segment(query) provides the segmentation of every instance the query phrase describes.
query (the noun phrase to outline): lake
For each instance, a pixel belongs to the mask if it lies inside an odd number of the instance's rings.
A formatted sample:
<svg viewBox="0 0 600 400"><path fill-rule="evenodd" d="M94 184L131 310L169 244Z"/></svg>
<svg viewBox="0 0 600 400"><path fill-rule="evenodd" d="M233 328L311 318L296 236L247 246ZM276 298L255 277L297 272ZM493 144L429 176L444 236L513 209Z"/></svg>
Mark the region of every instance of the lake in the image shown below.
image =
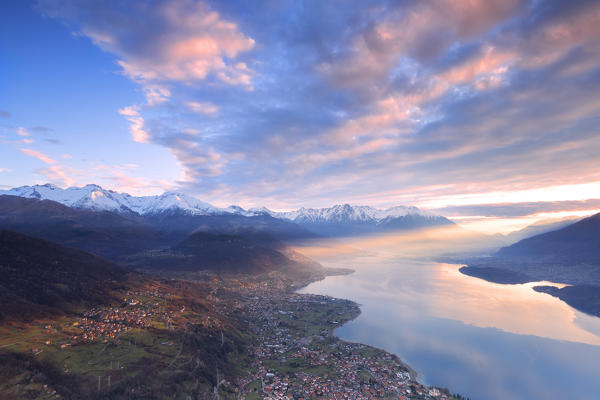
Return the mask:
<svg viewBox="0 0 600 400"><path fill-rule="evenodd" d="M320 294L349 299L361 304L362 315L337 329L335 334L345 340L364 343L382 348L399 356L418 372L420 381L425 384L446 387L472 399L600 399L600 319L575 310L559 299L534 291L532 287L540 284L562 286L548 282L513 285L495 284L461 274L456 265L364 252L366 253L317 258L324 266L352 268L356 272L343 276L333 276L307 286L302 292Z"/></svg>

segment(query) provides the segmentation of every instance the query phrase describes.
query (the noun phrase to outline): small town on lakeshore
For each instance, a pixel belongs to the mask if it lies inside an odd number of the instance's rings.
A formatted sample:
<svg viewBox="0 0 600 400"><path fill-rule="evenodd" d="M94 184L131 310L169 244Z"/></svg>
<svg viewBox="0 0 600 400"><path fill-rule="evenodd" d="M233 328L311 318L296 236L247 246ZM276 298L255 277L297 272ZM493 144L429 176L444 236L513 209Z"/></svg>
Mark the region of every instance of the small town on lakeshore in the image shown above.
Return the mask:
<svg viewBox="0 0 600 400"><path fill-rule="evenodd" d="M216 368L215 381L197 394L195 398L292 400L307 399L454 399L447 390L423 385L416 380L415 374L396 357L382 350L361 344L344 342L334 335L334 329L361 314L358 305L350 301L325 296L296 293L288 281L276 277L262 279L223 278L207 273L198 282L189 284L204 287L205 312L197 312L178 295L172 279L162 286L123 292L119 304L89 308L76 316L41 325L15 328L12 335L0 335L0 346L24 349L36 359L60 359L64 375L86 368L91 393L103 399L124 382L127 375L136 375L140 367L139 361L149 356L166 370L178 368L193 361L185 354L186 341L193 329L201 329L214 332L211 346L219 350L227 346L231 338L224 333L228 328L224 319L241 319L246 328L247 346L244 368L231 375ZM32 387L30 393L44 394L44 398L62 398L49 384L36 389Z"/></svg>

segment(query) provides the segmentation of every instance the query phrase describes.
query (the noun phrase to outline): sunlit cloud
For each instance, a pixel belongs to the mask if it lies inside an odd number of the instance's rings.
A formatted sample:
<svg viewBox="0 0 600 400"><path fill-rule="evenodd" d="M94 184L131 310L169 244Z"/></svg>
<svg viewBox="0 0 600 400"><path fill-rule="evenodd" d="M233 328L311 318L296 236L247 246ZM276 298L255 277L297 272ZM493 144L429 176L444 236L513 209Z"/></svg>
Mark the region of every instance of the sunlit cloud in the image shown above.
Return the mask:
<svg viewBox="0 0 600 400"><path fill-rule="evenodd" d="M441 196L420 202L419 206L425 208L440 208L449 206L487 204L514 203L519 203L531 201L564 201L575 200L600 199L600 182L593 182L580 184L553 186L526 190L480 193Z"/></svg>
<svg viewBox="0 0 600 400"><path fill-rule="evenodd" d="M213 115L217 113L219 108L215 105L211 103L207 102L199 102L189 101L185 103L189 109L194 112L209 115Z"/></svg>
<svg viewBox="0 0 600 400"><path fill-rule="evenodd" d="M17 130L17 134L20 136L25 137L29 137L30 135L30 133L23 127L19 127Z"/></svg>
<svg viewBox="0 0 600 400"><path fill-rule="evenodd" d="M52 165L48 167L36 171L40 174L44 176L47 181L56 183L60 185L66 187L71 186L76 182L70 175L66 167L59 165Z"/></svg>
<svg viewBox="0 0 600 400"><path fill-rule="evenodd" d="M179 171L169 184L218 204L265 205L278 209L350 203L386 206L405 204L434 209L465 223L502 231L548 214L597 210L594 200L600 198L600 138L598 134L600 50L600 5L595 2L534 2L511 0L376 2L351 1L343 8L333 1L305 5L271 2L253 4L200 1L157 1L152 8L137 2L117 5L85 1L41 0L38 5L44 14L60 21L114 58L119 73L139 86L141 97L118 111L127 120L133 141L161 145L174 159ZM120 170L125 176L106 174L137 191L142 183L156 185L141 169L139 180Z"/></svg>
<svg viewBox="0 0 600 400"><path fill-rule="evenodd" d="M150 104L159 104L171 95L169 90L156 83L173 81L192 82L202 80L212 76L228 84L250 86L252 71L242 62L231 63L239 54L251 50L255 44L254 40L240 32L236 24L224 18L203 1L163 1L151 7L138 3L130 3L118 9L110 5L90 2L41 0L40 4L43 11L50 16L63 20L88 37L101 48L118 56L118 63L127 76L144 84ZM130 20L129 15L137 21L152 21L151 26L143 27Z"/></svg>
<svg viewBox="0 0 600 400"><path fill-rule="evenodd" d="M140 114L138 106L129 106L119 110L119 113L125 117L130 123L130 130L132 138L135 142L142 143L148 143L150 138L148 133L144 129L144 120Z"/></svg>
<svg viewBox="0 0 600 400"><path fill-rule="evenodd" d="M29 156L36 158L41 161L47 164L55 164L56 162L55 160L43 153L36 150L25 148L21 148L18 150Z"/></svg>

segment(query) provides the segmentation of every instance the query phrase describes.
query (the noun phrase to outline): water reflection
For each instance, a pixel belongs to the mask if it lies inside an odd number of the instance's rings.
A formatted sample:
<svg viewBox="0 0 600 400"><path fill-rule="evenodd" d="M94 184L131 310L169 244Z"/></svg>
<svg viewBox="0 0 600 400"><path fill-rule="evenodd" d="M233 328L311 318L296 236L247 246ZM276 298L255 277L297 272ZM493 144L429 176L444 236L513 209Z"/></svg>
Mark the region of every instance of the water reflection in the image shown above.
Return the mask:
<svg viewBox="0 0 600 400"><path fill-rule="evenodd" d="M578 312L557 298L532 290L536 284L498 285L460 274L456 265L398 258L372 251L368 253L347 253L343 256L320 259L328 266L352 268L356 271L353 275L332 277L308 286L303 291L353 299L362 305L362 315L336 332L346 340L365 342L386 349L399 355L415 368L426 383L447 386L473 398L484 399L505 399L558 398L581 399L596 398L600 385L596 378L600 372L600 319Z"/></svg>

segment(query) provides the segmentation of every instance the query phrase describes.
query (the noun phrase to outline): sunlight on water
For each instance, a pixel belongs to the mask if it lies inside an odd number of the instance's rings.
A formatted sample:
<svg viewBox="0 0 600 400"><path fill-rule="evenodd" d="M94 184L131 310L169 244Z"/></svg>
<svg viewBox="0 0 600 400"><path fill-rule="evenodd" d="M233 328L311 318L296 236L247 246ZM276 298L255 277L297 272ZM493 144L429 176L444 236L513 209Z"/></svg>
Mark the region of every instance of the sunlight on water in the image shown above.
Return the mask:
<svg viewBox="0 0 600 400"><path fill-rule="evenodd" d="M445 386L475 399L507 399L555 398L588 399L600 390L596 377L600 371L600 319L575 310L559 299L533 290L536 285L565 286L557 283L541 282L513 285L496 284L461 274L459 265L439 263L402 256L394 256L386 241L384 252L375 247L362 246L357 252L358 244L334 246L329 242L324 250L313 246L308 252L326 266L355 269L352 275L330 277L310 285L302 291L351 299L361 304L362 315L335 331L343 339L367 343L394 352L416 369L425 383Z"/></svg>
<svg viewBox="0 0 600 400"><path fill-rule="evenodd" d="M444 318L450 318L481 327L493 327L514 333L534 335L559 340L566 340L596 345L600 345L600 338L579 326L575 315L581 314L559 299L546 294L534 291L532 287L542 285L562 287L566 285L549 282L539 282L511 285L496 284L461 274L458 270L460 266L447 264L438 264L433 267L435 271L434 276L435 293L429 298L432 315ZM598 318L589 316L590 319L599 320Z"/></svg>

